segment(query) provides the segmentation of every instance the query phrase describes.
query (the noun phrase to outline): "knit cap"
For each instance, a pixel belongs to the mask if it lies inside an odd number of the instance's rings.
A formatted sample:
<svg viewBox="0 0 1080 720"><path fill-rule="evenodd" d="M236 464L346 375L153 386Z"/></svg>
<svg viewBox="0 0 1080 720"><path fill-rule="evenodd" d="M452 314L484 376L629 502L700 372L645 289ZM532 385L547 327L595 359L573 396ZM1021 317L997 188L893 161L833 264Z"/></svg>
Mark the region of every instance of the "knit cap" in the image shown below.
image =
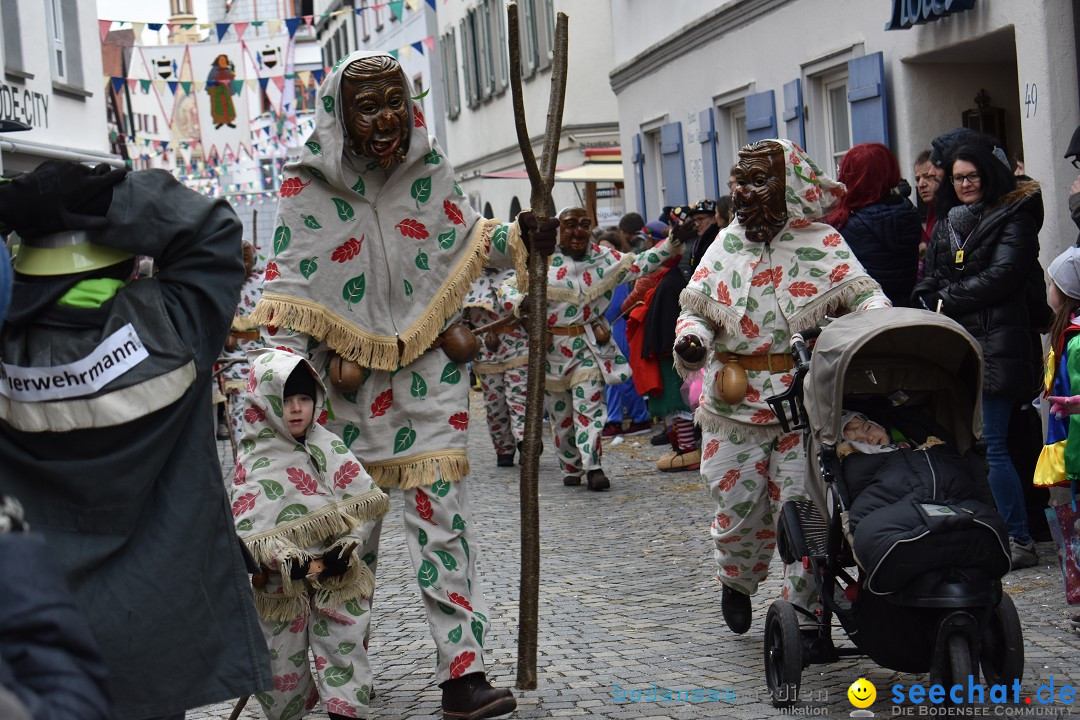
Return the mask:
<svg viewBox="0 0 1080 720"><path fill-rule="evenodd" d="M1065 294L1074 299L1080 299L1080 248L1074 246L1069 248L1054 259L1048 270L1048 274L1058 288Z"/></svg>

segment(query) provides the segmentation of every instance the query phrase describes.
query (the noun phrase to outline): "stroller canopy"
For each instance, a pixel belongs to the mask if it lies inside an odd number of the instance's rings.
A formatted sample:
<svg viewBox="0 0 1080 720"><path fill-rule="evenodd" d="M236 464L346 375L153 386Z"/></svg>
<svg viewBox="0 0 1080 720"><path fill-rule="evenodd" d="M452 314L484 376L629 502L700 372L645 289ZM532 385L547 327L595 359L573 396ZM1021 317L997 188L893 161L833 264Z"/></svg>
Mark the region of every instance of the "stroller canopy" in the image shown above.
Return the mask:
<svg viewBox="0 0 1080 720"><path fill-rule="evenodd" d="M848 395L877 395L889 397L901 390L907 392L926 391L944 394L938 407L951 416L937 419L955 434L962 451L981 434L982 357L979 345L959 324L946 316L919 309L885 308L849 314L833 321L823 328L812 353L809 371L804 386L804 404L811 431L821 444L838 444L842 438L841 423L844 397Z"/></svg>

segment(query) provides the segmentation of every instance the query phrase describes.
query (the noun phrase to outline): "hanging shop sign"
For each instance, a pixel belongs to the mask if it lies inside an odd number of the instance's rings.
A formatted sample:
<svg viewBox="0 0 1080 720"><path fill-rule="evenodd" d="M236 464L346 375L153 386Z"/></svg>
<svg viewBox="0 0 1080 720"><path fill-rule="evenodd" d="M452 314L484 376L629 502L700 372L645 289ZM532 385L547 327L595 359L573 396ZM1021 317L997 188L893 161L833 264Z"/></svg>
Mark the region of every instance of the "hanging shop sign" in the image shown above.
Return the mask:
<svg viewBox="0 0 1080 720"><path fill-rule="evenodd" d="M890 21L885 25L885 30L895 30L908 29L915 25L935 21L952 14L973 9L977 0L891 0L892 11Z"/></svg>

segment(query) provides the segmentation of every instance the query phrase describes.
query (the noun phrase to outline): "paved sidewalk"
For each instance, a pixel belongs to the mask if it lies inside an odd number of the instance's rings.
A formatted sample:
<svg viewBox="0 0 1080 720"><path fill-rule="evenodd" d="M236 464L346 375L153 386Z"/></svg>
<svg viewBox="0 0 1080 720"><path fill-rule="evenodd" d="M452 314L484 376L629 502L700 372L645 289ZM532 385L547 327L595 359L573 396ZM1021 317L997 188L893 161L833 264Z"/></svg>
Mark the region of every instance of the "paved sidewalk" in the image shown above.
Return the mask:
<svg viewBox="0 0 1080 720"><path fill-rule="evenodd" d="M665 449L649 447L647 434L607 445L604 464L614 487L606 493L563 487L555 458L548 451L541 458L542 583L538 690L519 693L517 718L765 718L784 716L768 703L762 657L763 622L768 604L778 594L778 583L771 579L754 598L755 623L747 635L735 636L726 629L719 611L719 588L713 577L708 529L712 504L696 473L665 474L655 471L654 461ZM403 539L400 494L391 493L391 511L384 525L370 651L376 690L369 717L381 720L440 717L440 690L432 684L434 652ZM479 569L493 624L487 644L488 675L496 686L513 686L516 670L518 559L518 468L497 468L475 392L469 450L473 473L469 481L479 556ZM1045 683L1080 685L1080 637L1070 631L1058 565L1050 544L1040 544L1041 565L1007 575L1006 588L1016 602L1024 627L1026 665L1021 701ZM846 696L848 685L863 675L877 687L876 717L892 717L891 685L929 682L927 676L896 673L877 667L864 657L803 670L803 703L787 714L847 717L853 709ZM648 691L654 684L675 690L720 689L731 699L719 702L634 702L619 699L620 693ZM228 719L232 703L190 711L186 718ZM254 699L240 717L255 720L263 717ZM231 466L231 451L222 443L223 465ZM985 714L998 717L1007 709L990 706ZM1028 712L1050 709L1035 705L1016 709Z"/></svg>

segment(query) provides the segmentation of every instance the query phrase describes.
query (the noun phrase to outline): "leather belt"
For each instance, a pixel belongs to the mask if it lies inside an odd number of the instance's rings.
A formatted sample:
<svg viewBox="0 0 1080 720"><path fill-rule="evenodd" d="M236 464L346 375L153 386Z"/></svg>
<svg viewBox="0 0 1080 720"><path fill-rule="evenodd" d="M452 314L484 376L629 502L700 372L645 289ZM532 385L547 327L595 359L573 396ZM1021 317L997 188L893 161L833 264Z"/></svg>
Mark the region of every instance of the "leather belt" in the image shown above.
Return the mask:
<svg viewBox="0 0 1080 720"><path fill-rule="evenodd" d="M498 324L486 331L497 335L508 334L519 328L524 322L519 318L512 318L504 323Z"/></svg>
<svg viewBox="0 0 1080 720"><path fill-rule="evenodd" d="M548 332L554 335L558 335L574 337L584 334L586 326L584 325L572 325L568 326L548 326Z"/></svg>
<svg viewBox="0 0 1080 720"><path fill-rule="evenodd" d="M753 355L743 355L717 351L715 355L716 359L723 363L736 363L748 371L767 371L771 373L780 373L790 371L794 366L794 359L791 353Z"/></svg>

